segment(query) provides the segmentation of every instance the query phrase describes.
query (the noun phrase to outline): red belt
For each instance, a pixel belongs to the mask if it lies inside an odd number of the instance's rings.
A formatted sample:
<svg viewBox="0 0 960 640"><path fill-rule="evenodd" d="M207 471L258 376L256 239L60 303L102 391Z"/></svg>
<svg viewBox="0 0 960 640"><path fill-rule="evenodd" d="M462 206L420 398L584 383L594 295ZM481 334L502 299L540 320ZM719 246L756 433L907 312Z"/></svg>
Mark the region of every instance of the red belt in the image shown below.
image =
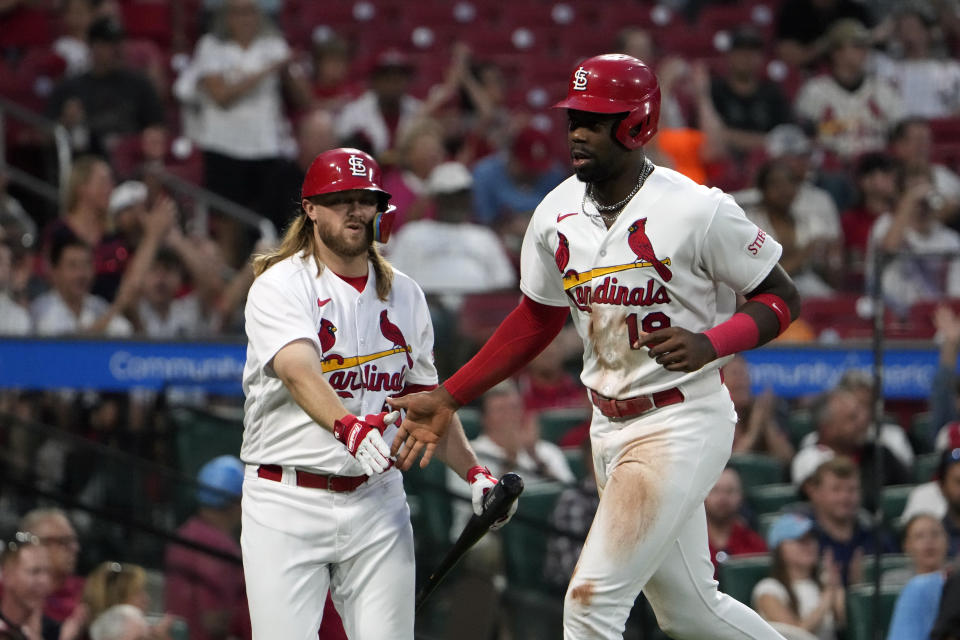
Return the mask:
<svg viewBox="0 0 960 640"><path fill-rule="evenodd" d="M684 395L677 387L647 395L641 395L625 399L615 399L604 396L591 389L590 394L593 403L607 418L624 419L638 416L655 408L659 408L684 402Z"/></svg>
<svg viewBox="0 0 960 640"><path fill-rule="evenodd" d="M296 470L296 485L302 487L324 489L335 492L352 492L369 479L369 475L356 476L341 476L317 474L301 470ZM258 477L280 482L282 479L282 467L278 465L259 465L257 472Z"/></svg>

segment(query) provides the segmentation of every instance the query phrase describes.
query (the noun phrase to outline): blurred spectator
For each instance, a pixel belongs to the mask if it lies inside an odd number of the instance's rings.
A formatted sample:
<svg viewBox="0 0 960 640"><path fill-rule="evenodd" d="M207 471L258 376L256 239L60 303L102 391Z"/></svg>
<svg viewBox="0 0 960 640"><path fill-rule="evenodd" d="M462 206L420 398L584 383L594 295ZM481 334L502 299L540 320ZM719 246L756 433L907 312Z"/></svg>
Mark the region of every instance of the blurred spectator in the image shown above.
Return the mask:
<svg viewBox="0 0 960 640"><path fill-rule="evenodd" d="M196 292L180 295L187 278L184 265L176 252L168 248L161 248L144 277L141 296L136 306L136 316L141 334L153 339L179 340L208 336L213 333L213 325L208 304L209 300L205 300Z"/></svg>
<svg viewBox="0 0 960 640"><path fill-rule="evenodd" d="M739 157L744 158L754 150L762 149L765 144L765 134L776 126L790 121L791 115L789 103L777 85L765 77L764 41L760 33L751 27L743 26L732 32L729 51L725 54L726 72L723 76L714 77L711 84L711 95L714 107L724 125L724 138L727 148Z"/></svg>
<svg viewBox="0 0 960 640"><path fill-rule="evenodd" d="M793 67L804 67L816 61L823 52L824 46L823 37L834 23L840 19L851 18L867 25L872 24L867 6L855 0L785 0L781 6L777 17L775 30L778 57Z"/></svg>
<svg viewBox="0 0 960 640"><path fill-rule="evenodd" d="M45 600L52 589L50 560L46 549L41 546L33 535L25 532L18 532L14 540L5 544L0 560L0 569L3 575L3 592L0 596L0 630L13 631L16 638L24 640L72 640L79 638L83 622L81 615L66 620L63 625L44 614L43 607Z"/></svg>
<svg viewBox="0 0 960 640"><path fill-rule="evenodd" d="M743 503L743 489L739 474L734 468L727 466L704 501L710 556L715 568L729 557L744 554L767 552L767 547L762 537L751 528L741 514Z"/></svg>
<svg viewBox="0 0 960 640"><path fill-rule="evenodd" d="M817 141L828 153L829 167L842 173L861 153L882 150L885 146L889 128L902 117L902 106L898 95L887 83L868 70L867 63L870 35L861 22L845 18L834 23L826 36L829 53L829 73L809 80L800 88L796 98L795 108L798 118L812 126L817 132ZM828 188L841 208L848 206L849 188L839 183L840 177L835 177L836 184Z"/></svg>
<svg viewBox="0 0 960 640"><path fill-rule="evenodd" d="M291 51L283 36L262 13L255 0L226 0L218 13L214 31L200 39L187 76L196 80L195 93L191 91L189 80L181 84L179 94L182 98L198 100L201 125L194 133L204 153L206 187L241 205L257 211L268 211L276 195L272 185L278 162L289 142L289 128L283 113L283 88L287 88L295 104L306 106L310 101L305 81L291 64ZM221 240L231 264L240 265L249 250L238 223L230 219L221 219Z"/></svg>
<svg viewBox="0 0 960 640"><path fill-rule="evenodd" d="M91 150L104 154L110 151L118 136L143 132L147 127L164 126L163 106L151 81L139 70L126 68L123 64L122 46L125 34L119 23L109 18L101 18L91 24L88 33L91 63L89 71L63 80L54 90L48 102L48 113L70 130L73 148L80 152Z"/></svg>
<svg viewBox="0 0 960 640"><path fill-rule="evenodd" d="M758 396L753 396L748 362L741 356L736 356L723 367L724 383L728 390L737 414L737 422L734 434L732 453L758 452L767 454L779 460L785 465L789 464L795 452L792 444L781 426L783 411L776 396L768 389Z"/></svg>
<svg viewBox="0 0 960 640"><path fill-rule="evenodd" d="M415 70L411 60L402 52L396 49L388 49L381 52L374 61L369 80L370 88L362 95L344 106L336 121L336 133L342 143L359 148L381 157L386 152L394 149L399 138L408 126L421 115L422 105L420 101L408 93ZM391 159L388 154L380 163L388 165Z"/></svg>
<svg viewBox="0 0 960 640"><path fill-rule="evenodd" d="M105 613L118 605L132 606L142 614L147 614L151 609L152 605L147 588L147 574L144 568L136 564L108 561L100 564L89 574L84 591L84 600L89 612L90 620L97 621ZM169 614L163 614L152 627L149 637L159 640L171 640L169 636L171 629L175 626L182 626L182 621Z"/></svg>
<svg viewBox="0 0 960 640"><path fill-rule="evenodd" d="M931 640L957 640L960 636L960 571L954 569L945 581L939 605L937 616L930 636Z"/></svg>
<svg viewBox="0 0 960 640"><path fill-rule="evenodd" d="M115 185L110 166L100 157L89 155L78 158L73 162L67 186L62 216L51 222L43 231L44 251L49 251L50 237L64 228L69 229L89 246L95 248L99 247L109 229L109 213L110 199Z"/></svg>
<svg viewBox="0 0 960 640"><path fill-rule="evenodd" d="M127 604L118 604L110 607L93 620L89 630L90 640L151 640L153 636L143 612L135 606Z"/></svg>
<svg viewBox="0 0 960 640"><path fill-rule="evenodd" d="M538 412L546 410L568 408L584 408L588 414L590 405L585 388L577 377L570 374L564 367L565 360L572 355L567 331L563 331L552 342L523 369L519 376L518 381L527 411Z"/></svg>
<svg viewBox="0 0 960 640"><path fill-rule="evenodd" d="M793 215L793 204L799 194L803 176L797 175L786 160L772 160L760 168L756 180L761 199L756 205L745 208L746 216L783 245L781 265L793 279L802 295L811 297L826 296L832 294L832 288L826 283L839 281L839 276L835 271L840 265L840 243L839 228L836 224L822 225L822 217L798 218Z"/></svg>
<svg viewBox="0 0 960 640"><path fill-rule="evenodd" d="M911 491L901 517L901 523L918 514L927 513L943 519L947 514L948 506L946 497L948 492L954 491L960 493L960 450L960 440L950 444L955 445L942 451L940 459L932 481L915 486Z"/></svg>
<svg viewBox="0 0 960 640"><path fill-rule="evenodd" d="M44 608L44 614L54 620L62 623L73 615L80 604L84 587L84 578L76 574L77 561L80 548L78 537L70 521L62 510L54 508L43 508L30 511L23 516L18 526L18 530L32 534L49 555L51 587Z"/></svg>
<svg viewBox="0 0 960 640"><path fill-rule="evenodd" d="M930 640L932 631L937 617L937 613L941 600L946 579L946 571L938 571L918 575L910 579L897 597L886 638L890 640Z"/></svg>
<svg viewBox="0 0 960 640"><path fill-rule="evenodd" d="M168 545L165 560L165 602L168 611L185 619L189 627L191 640L221 640L229 637L249 639L251 635L242 568L239 562L241 553L237 538L240 527L240 499L245 467L237 457L225 455L215 458L203 465L198 473L197 510L176 532L178 537L236 556L238 562L230 562L175 544Z"/></svg>
<svg viewBox="0 0 960 640"><path fill-rule="evenodd" d="M866 256L871 229L879 218L891 212L896 204L899 194L897 184L897 162L884 152L872 152L865 154L858 159L854 172L854 178L857 190L857 197L854 206L843 213L841 220L844 236L844 255L846 263L846 287L854 291L863 291L866 269Z"/></svg>
<svg viewBox="0 0 960 640"><path fill-rule="evenodd" d="M329 28L318 27L313 31L311 47L312 77L311 76L312 93L319 106L333 113L338 113L345 104L361 93L361 89L351 73L351 57L347 43Z"/></svg>
<svg viewBox="0 0 960 640"><path fill-rule="evenodd" d="M937 331L936 340L939 345L939 353L937 369L933 381L928 402L929 412L929 421L928 434L913 434L928 450L932 450L936 445L935 439L940 431L949 424L957 421L960 416L958 405L960 399L956 369L960 352L960 317L949 306L939 305L934 313L933 319Z"/></svg>
<svg viewBox="0 0 960 640"><path fill-rule="evenodd" d="M455 311L459 308L462 294L467 293L508 289L515 285L516 275L496 234L490 229L471 222L473 177L465 166L456 162L448 162L433 168L423 188L436 204L436 219L409 222L400 229L387 247L391 263L418 282L428 296L440 296L449 310Z"/></svg>
<svg viewBox="0 0 960 640"><path fill-rule="evenodd" d="M767 536L767 544L773 555L771 576L763 579L754 588L752 596L753 607L767 621L801 628L812 633L820 640L837 640L837 629L846 625L845 594L838 567L828 551L819 559L814 524L808 517L798 514L788 513L780 516L771 526Z"/></svg>
<svg viewBox="0 0 960 640"><path fill-rule="evenodd" d="M13 259L13 253L10 246L4 239L0 238L0 335L26 335L31 332L31 322L27 311L13 300L9 294L11 282Z"/></svg>
<svg viewBox="0 0 960 640"><path fill-rule="evenodd" d="M514 215L534 210L542 198L561 182L566 176L566 171L554 162L554 155L550 147L550 138L543 132L529 125L516 134L507 150L480 160L474 167L474 213L478 223L489 225L501 218L508 218Z"/></svg>
<svg viewBox="0 0 960 640"><path fill-rule="evenodd" d="M914 452L906 433L899 423L889 421L886 414L881 417L880 439L884 447L891 452L905 469L912 469L915 458ZM836 389L848 391L853 394L868 413L872 412L873 402L873 379L869 373L858 369L848 369L837 382ZM817 443L816 435L808 434L801 440L801 446ZM875 433L872 427L868 431L867 437L872 443L875 439Z"/></svg>
<svg viewBox="0 0 960 640"><path fill-rule="evenodd" d="M903 585L916 575L934 572L944 569L947 560L948 540L945 528L940 518L930 514L921 513L910 518L904 528L902 538L902 550L910 559L910 566L884 571L881 579L884 584Z"/></svg>
<svg viewBox="0 0 960 640"><path fill-rule="evenodd" d="M59 18L61 35L52 43L52 50L66 62L66 70L65 75L70 76L78 75L89 70L91 62L90 48L88 42L88 35L89 27L95 19L95 14L92 0L65 0L59 6Z"/></svg>
<svg viewBox="0 0 960 640"><path fill-rule="evenodd" d="M828 552L838 565L844 586L862 581L864 555L873 553L879 537L881 552L894 552L894 546L882 532L873 532L860 521L861 487L856 465L851 459L844 456L837 456L825 462L818 467L807 485L807 491L811 503L815 532L819 541L821 555L825 557Z"/></svg>
<svg viewBox="0 0 960 640"><path fill-rule="evenodd" d="M872 228L868 246L868 284L874 278L872 253L878 249L889 255L879 276L883 296L897 314L905 315L912 304L921 301L939 300L945 297L960 297L960 233L947 227L938 219L940 210L946 205L945 199L934 189L929 172L904 174L900 187L901 196L891 212L880 217ZM895 255L905 251L907 255Z"/></svg>
<svg viewBox="0 0 960 640"><path fill-rule="evenodd" d="M398 231L406 223L424 218L431 219L436 217L436 205L429 192L427 182L433 172L445 159L442 129L437 121L430 119L423 119L415 122L402 132L396 145L396 166L388 170L384 176L383 187L391 196L391 204L397 208L394 229Z"/></svg>
<svg viewBox="0 0 960 640"><path fill-rule="evenodd" d="M599 496L596 484L590 441L588 437L580 444L580 450L584 463L584 474L576 486L565 488L560 495L549 517L549 524L568 535L552 534L547 542L544 570L544 577L551 586L565 590L576 566L583 544L599 505Z"/></svg>
<svg viewBox="0 0 960 640"><path fill-rule="evenodd" d="M272 195L266 208L257 211L270 219L278 230L284 229L300 208L301 187L308 168L316 156L337 146L337 142L334 132L334 118L330 111L322 108L317 108L303 114L297 123L296 132L297 154L291 159L283 159L279 161L272 187Z"/></svg>
<svg viewBox="0 0 960 640"><path fill-rule="evenodd" d="M947 200L944 217L955 229L959 226L955 217L957 208L960 204L960 177L951 169L943 165L931 162L932 148L932 135L930 124L922 118L907 118L897 123L891 131L889 144L890 152L900 163L907 173L930 173L934 189L937 193Z"/></svg>
<svg viewBox="0 0 960 640"><path fill-rule="evenodd" d="M539 426L534 415L525 411L522 397L514 381L507 380L498 384L482 396L482 434L470 442L481 464L489 467L494 477L501 477L504 473L515 471L521 474L527 487L540 483L551 482L573 483L575 478L562 451L557 445L540 439ZM459 534L472 512L469 501L463 502L459 501L454 504L454 516L451 531L454 538ZM456 474L447 470L447 488L454 493L469 498L468 488Z"/></svg>
<svg viewBox="0 0 960 640"><path fill-rule="evenodd" d="M130 336L133 329L128 320L121 315L119 305L111 305L101 298L92 294L93 276L93 255L88 245L68 230L63 230L52 238L50 252L51 269L50 277L53 288L36 299L31 306L31 313L37 334L47 336L86 333L96 335L102 333L112 336Z"/></svg>
<svg viewBox="0 0 960 640"><path fill-rule="evenodd" d="M893 12L893 33L888 45L889 56L881 54L876 55L876 67L878 76L888 81L899 92L906 116L917 116L925 118L941 118L950 117L960 112L960 63L940 54L935 48L935 33L937 25L934 16L915 3L905 3Z"/></svg>
<svg viewBox="0 0 960 640"><path fill-rule="evenodd" d="M649 30L630 26L622 29L617 35L612 52L629 55L642 61L656 71L661 91L660 128L678 128L685 127L688 119L687 112L689 108L682 81L689 73L689 65L683 57L674 55L658 56L656 44Z"/></svg>
<svg viewBox="0 0 960 640"><path fill-rule="evenodd" d="M858 503L860 490L864 490L864 507L872 510L879 496L874 489L874 467L878 453L882 456L882 485L905 484L913 481L909 469L894 452L887 439L882 439L880 448L870 438L870 421L869 404L864 402L862 394L857 390L838 385L828 396L818 418L816 433L805 439L791 464L791 482L803 490L821 463L834 456L845 456L857 461L855 470L859 469Z"/></svg>

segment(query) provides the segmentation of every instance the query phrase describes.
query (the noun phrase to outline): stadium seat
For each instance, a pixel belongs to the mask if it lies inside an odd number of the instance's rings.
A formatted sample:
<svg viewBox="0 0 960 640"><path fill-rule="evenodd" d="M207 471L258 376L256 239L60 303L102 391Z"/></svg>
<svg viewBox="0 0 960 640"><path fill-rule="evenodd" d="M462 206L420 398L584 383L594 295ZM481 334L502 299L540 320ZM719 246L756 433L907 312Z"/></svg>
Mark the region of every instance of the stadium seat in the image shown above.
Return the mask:
<svg viewBox="0 0 960 640"><path fill-rule="evenodd" d="M847 627L845 637L849 640L872 640L877 637L885 637L889 626L896 599L900 591L900 586L882 587L879 594L878 620L879 624L878 635L872 634L874 611L874 600L876 593L873 585L853 585L848 590L846 603L847 607Z"/></svg>
<svg viewBox="0 0 960 640"><path fill-rule="evenodd" d="M885 523L891 523L898 519L903 512L909 494L913 489L915 485L894 485L883 487L881 491L881 505L883 513L883 519Z"/></svg>
<svg viewBox="0 0 960 640"><path fill-rule="evenodd" d="M467 406L457 410L457 414L461 421L465 433L468 440L472 440L479 436L482 430L482 419L481 412L476 408Z"/></svg>
<svg viewBox="0 0 960 640"><path fill-rule="evenodd" d="M443 549L449 542L450 530L452 521L451 502L452 498L446 493L446 466L435 462L424 468L415 465L408 471L404 473L404 483L411 511L411 519L415 532L415 538L418 548L429 549Z"/></svg>
<svg viewBox="0 0 960 640"><path fill-rule="evenodd" d="M591 418L591 408L574 408L570 409L551 409L538 412L541 439L557 444L565 433L566 434L569 430L582 424Z"/></svg>
<svg viewBox="0 0 960 640"><path fill-rule="evenodd" d="M881 576L886 572L890 570L910 567L911 563L910 557L904 554L897 554L889 553L881 555L880 560L880 566ZM874 583L877 565L875 555L869 554L863 558L863 568L862 583L871 585Z"/></svg>
<svg viewBox="0 0 960 640"><path fill-rule="evenodd" d="M458 326L458 333L468 340L478 344L485 342L508 314L515 308L519 300L519 295L515 290L508 291L473 294L466 296L459 313Z"/></svg>
<svg viewBox="0 0 960 640"><path fill-rule="evenodd" d="M747 500L757 514L775 513L780 511L786 506L799 500L797 489L791 483L778 483L753 487L746 489Z"/></svg>
<svg viewBox="0 0 960 640"><path fill-rule="evenodd" d="M582 480L586 474L584 457L582 449L576 448L578 449L564 449L563 453L570 468L578 480Z"/></svg>
<svg viewBox="0 0 960 640"><path fill-rule="evenodd" d="M510 586L523 588L543 586L543 568L547 542L549 535L545 530L546 524L564 486L558 483L549 483L530 486L526 488L520 499L517 514L509 524L502 529L508 581Z"/></svg>
<svg viewBox="0 0 960 640"><path fill-rule="evenodd" d="M719 564L718 571L719 589L723 592L743 603L750 606L752 592L757 583L765 577L769 576L772 563L772 555L766 554L753 554L729 557L723 562Z"/></svg>
<svg viewBox="0 0 960 640"><path fill-rule="evenodd" d="M174 407L168 412L176 430L176 441L180 470L185 476L195 477L201 466L215 457L226 454L235 455L239 454L243 431L243 426L240 420L222 417L201 409L190 407Z"/></svg>
<svg viewBox="0 0 960 640"><path fill-rule="evenodd" d="M790 412L786 425L788 435L793 445L798 448L802 439L809 433L813 432L816 428L814 411L802 409Z"/></svg>
<svg viewBox="0 0 960 640"><path fill-rule="evenodd" d="M929 453L916 456L914 464L914 478L916 482L923 483L931 481L937 469L942 454L938 453Z"/></svg>
<svg viewBox="0 0 960 640"><path fill-rule="evenodd" d="M931 428L930 421L930 413L926 411L914 413L910 419L910 428L908 434L911 443L916 453L921 454L929 453L930 447L928 440L933 434L930 433Z"/></svg>
<svg viewBox="0 0 960 640"><path fill-rule="evenodd" d="M784 465L779 461L771 456L751 453L740 453L732 455L728 465L737 470L741 478L743 487L747 490L751 487L779 483L783 481L785 477Z"/></svg>

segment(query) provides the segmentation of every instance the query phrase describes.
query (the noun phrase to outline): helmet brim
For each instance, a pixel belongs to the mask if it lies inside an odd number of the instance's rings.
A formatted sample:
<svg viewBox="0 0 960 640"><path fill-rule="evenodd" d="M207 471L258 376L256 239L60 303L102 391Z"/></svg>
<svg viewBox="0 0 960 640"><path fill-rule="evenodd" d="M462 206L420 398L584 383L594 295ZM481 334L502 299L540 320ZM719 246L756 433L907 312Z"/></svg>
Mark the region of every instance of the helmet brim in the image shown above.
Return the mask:
<svg viewBox="0 0 960 640"><path fill-rule="evenodd" d="M572 109L587 112L608 114L625 113L630 111L631 107L620 101L612 100L607 100L593 96L570 96L553 105L552 108L557 109Z"/></svg>

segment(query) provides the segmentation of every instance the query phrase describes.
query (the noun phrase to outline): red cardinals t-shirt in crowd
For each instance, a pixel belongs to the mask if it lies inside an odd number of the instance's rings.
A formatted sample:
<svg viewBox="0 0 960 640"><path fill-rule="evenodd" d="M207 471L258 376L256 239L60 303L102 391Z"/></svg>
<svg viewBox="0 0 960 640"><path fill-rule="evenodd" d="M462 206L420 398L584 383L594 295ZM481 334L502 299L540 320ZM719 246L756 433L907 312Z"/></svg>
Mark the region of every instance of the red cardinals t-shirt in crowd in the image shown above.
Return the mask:
<svg viewBox="0 0 960 640"><path fill-rule="evenodd" d="M762 537L747 526L745 522L738 520L733 526L730 537L723 549L715 547L712 540L709 544L710 556L716 570L718 563L718 554L722 559L728 556L733 556L756 553L762 553L767 551L767 547Z"/></svg>
<svg viewBox="0 0 960 640"><path fill-rule="evenodd" d="M48 596L44 609L44 615L49 618L58 622L63 622L74 610L82 600L85 578L81 576L73 575L67 577L63 585Z"/></svg>

